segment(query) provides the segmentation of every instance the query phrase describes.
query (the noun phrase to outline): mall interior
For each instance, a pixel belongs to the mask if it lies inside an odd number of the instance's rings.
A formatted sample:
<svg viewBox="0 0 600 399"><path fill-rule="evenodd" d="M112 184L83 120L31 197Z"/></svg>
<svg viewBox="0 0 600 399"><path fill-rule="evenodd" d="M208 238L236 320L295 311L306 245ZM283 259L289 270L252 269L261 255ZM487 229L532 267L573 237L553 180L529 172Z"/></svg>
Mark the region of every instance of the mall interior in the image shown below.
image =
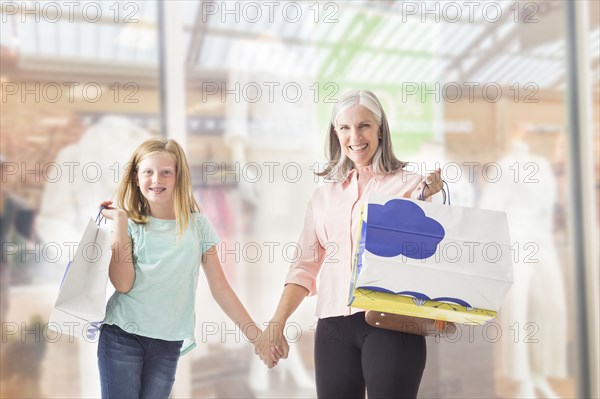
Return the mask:
<svg viewBox="0 0 600 399"><path fill-rule="evenodd" d="M101 201L113 199L132 150L147 137L173 137L184 147L191 170L194 196L223 241L221 260L229 282L258 324L267 323L274 313L303 223L305 210L315 188L327 182L313 173L325 165L325 141L331 110L341 94L350 89L372 90L380 99L389 122L394 152L411 169L424 175L439 166L451 192L452 206L506 211L511 235L514 283L509 294L511 305L499 310L497 319L483 325L463 325L453 337L427 338L427 364L419 392L421 398L599 397L599 342L600 54L600 2L596 1L304 1L106 1L2 1L0 40L2 194L0 204L2 226L0 396L4 398L75 398L100 396L95 340L54 332L48 325L71 252ZM270 370L256 357L252 346L213 301L204 275L200 272L196 300L196 348L180 360L172 397L249 398L316 398L313 353L316 321L314 296L307 298L290 320L286 334L291 347L289 357ZM438 193L432 202L443 202Z"/></svg>

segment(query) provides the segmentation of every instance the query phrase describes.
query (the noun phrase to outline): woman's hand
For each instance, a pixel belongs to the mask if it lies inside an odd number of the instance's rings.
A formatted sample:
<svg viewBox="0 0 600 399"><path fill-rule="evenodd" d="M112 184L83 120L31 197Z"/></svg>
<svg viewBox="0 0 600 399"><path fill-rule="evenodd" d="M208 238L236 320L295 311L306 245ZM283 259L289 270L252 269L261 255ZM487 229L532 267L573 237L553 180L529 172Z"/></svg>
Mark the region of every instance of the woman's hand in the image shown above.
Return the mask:
<svg viewBox="0 0 600 399"><path fill-rule="evenodd" d="M127 214L123 209L119 209L112 206L113 202L111 201L104 201L99 205L104 207L101 212L102 216L112 221L123 220L123 218L127 219Z"/></svg>
<svg viewBox="0 0 600 399"><path fill-rule="evenodd" d="M267 367L271 368L275 366L281 358L286 359L289 351L289 345L283 334L285 323L271 321L262 333L259 340L255 343L255 352Z"/></svg>
<svg viewBox="0 0 600 399"><path fill-rule="evenodd" d="M426 176L416 189L412 191L411 198L416 199L424 200L430 197L440 191L443 187L443 181L441 175L441 168L438 168L434 173L430 173L426 175ZM423 197L420 198L421 193L423 193ZM424 186L425 188L423 192Z"/></svg>

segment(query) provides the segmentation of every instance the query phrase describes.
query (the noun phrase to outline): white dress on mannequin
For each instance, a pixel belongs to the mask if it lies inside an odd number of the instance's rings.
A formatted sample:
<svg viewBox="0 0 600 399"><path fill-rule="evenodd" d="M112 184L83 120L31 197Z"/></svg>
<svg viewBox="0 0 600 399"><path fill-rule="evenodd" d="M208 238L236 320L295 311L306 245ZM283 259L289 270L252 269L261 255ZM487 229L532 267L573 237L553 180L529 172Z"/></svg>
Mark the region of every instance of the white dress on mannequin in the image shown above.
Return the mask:
<svg viewBox="0 0 600 399"><path fill-rule="evenodd" d="M528 145L520 140L514 140L505 157L498 162L502 175L498 181L487 183L483 189L480 207L505 211L508 218L514 266L514 283L499 313L499 320L502 331L500 361L502 374L518 382L518 397L535 397L534 387L540 390L545 397L555 397L546 381L547 377L566 378L566 342L567 338L565 290L553 237L553 213L556 200L556 182L549 161L530 153Z"/></svg>
<svg viewBox="0 0 600 399"><path fill-rule="evenodd" d="M100 202L114 198L126 163L136 147L151 136L147 131L136 126L126 118L115 116L107 116L87 130L78 143L64 148L58 155L55 162L61 167L62 177L55 182L47 183L44 189L40 212L36 220L37 231L43 241L59 243L63 252L57 264L57 272L62 274L69 260L67 248L62 244L68 242L75 243L80 239L88 219L97 215ZM100 383L97 365L97 342L90 342L77 338L79 357L79 381L81 397L90 398L100 397ZM53 372L52 353L47 353L48 362L44 368L42 380L54 381ZM49 352L53 349L54 345L49 345ZM58 288L58 279L55 284Z"/></svg>

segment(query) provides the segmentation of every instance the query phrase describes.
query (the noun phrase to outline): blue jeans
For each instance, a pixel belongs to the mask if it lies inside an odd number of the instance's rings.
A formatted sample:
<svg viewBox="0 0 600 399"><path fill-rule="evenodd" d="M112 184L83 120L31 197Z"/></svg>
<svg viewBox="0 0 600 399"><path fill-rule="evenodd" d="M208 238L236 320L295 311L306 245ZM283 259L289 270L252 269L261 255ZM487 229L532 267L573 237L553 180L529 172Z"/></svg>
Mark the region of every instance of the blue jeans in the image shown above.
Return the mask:
<svg viewBox="0 0 600 399"><path fill-rule="evenodd" d="M118 399L125 398L153 398L164 399L168 398L173 385L181 348L183 341L167 341L145 337L129 333L114 325L102 325L98 346L98 362L100 374L102 398Z"/></svg>

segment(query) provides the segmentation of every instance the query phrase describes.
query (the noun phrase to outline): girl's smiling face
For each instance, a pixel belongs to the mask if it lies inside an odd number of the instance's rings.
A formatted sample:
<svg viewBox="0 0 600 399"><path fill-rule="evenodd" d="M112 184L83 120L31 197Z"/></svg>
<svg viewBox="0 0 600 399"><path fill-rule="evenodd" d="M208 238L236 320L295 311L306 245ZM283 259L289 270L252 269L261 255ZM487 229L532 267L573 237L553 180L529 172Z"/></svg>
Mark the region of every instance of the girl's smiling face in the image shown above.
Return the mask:
<svg viewBox="0 0 600 399"><path fill-rule="evenodd" d="M379 143L380 129L371 111L360 104L356 104L340 114L336 120L335 129L342 151L354 164L354 168L359 168L370 164L377 150Z"/></svg>
<svg viewBox="0 0 600 399"><path fill-rule="evenodd" d="M176 180L176 163L169 153L164 152L150 155L142 159L138 164L137 181L141 193L151 206L162 208L173 208L174 204L174 192Z"/></svg>

